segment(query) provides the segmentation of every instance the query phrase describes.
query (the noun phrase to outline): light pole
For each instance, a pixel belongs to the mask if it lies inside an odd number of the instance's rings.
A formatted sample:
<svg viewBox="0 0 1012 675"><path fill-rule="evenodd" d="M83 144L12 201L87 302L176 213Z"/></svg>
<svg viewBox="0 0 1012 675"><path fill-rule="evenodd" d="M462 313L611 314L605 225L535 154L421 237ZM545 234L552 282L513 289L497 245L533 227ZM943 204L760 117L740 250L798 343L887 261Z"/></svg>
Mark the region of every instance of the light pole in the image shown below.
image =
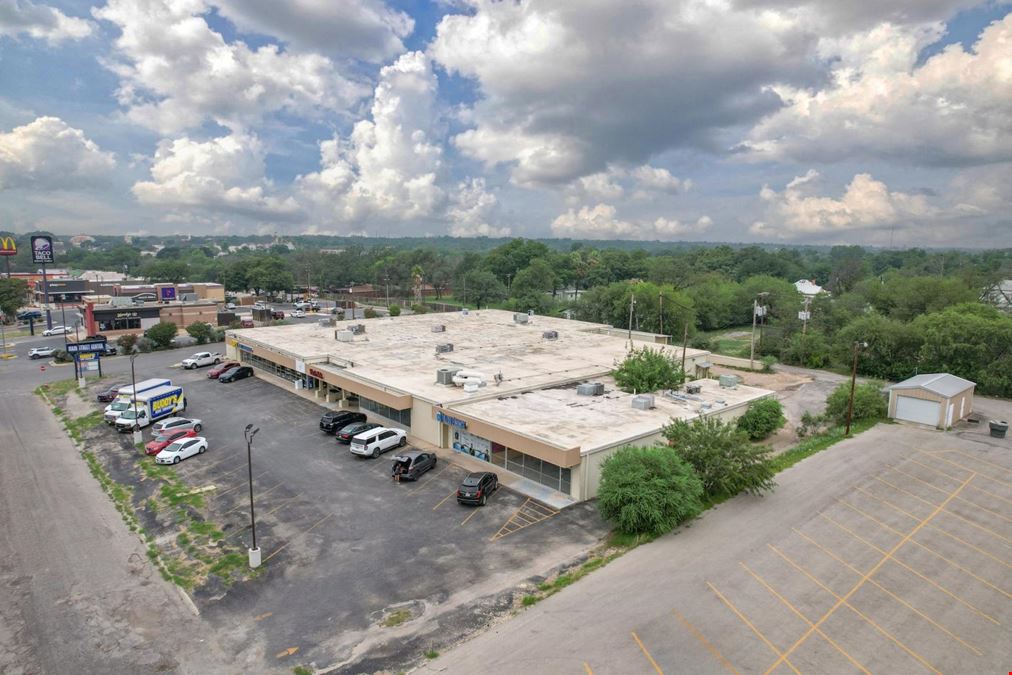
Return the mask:
<svg viewBox="0 0 1012 675"><path fill-rule="evenodd" d="M634 293L631 293L630 298L629 323L628 327L628 331L629 349L631 350L633 345L632 340L632 333L633 319L634 309L636 301Z"/></svg>
<svg viewBox="0 0 1012 675"><path fill-rule="evenodd" d="M389 309L390 303L389 279L389 277L387 274L384 278L386 291L386 304Z"/></svg>
<svg viewBox="0 0 1012 675"><path fill-rule="evenodd" d="M135 446L142 442L142 435L139 426L136 422L136 417L138 413L137 406L137 396L136 387L135 368L134 363L138 353L135 352L130 355L131 381L132 408L135 416L135 422L133 430L133 441Z"/></svg>
<svg viewBox="0 0 1012 675"><path fill-rule="evenodd" d="M248 470L249 484L250 509L252 536L252 545L248 551L250 568L254 569L260 566L261 562L261 551L256 542L255 517L254 505L251 448L254 437L258 432L260 428L254 428L254 424L249 424L245 427L244 434L247 445Z"/></svg>
<svg viewBox="0 0 1012 675"><path fill-rule="evenodd" d="M754 369L755 343L755 338L756 320L759 315L760 309L759 300L764 299L770 293L766 292L759 292L753 302L752 331L750 351L750 370Z"/></svg>
<svg viewBox="0 0 1012 675"><path fill-rule="evenodd" d="M851 383L845 432L845 436L849 436L851 427L853 411L853 406L856 382L856 375L858 360L859 348L866 348L869 344L866 342L855 341L853 345L853 359Z"/></svg>

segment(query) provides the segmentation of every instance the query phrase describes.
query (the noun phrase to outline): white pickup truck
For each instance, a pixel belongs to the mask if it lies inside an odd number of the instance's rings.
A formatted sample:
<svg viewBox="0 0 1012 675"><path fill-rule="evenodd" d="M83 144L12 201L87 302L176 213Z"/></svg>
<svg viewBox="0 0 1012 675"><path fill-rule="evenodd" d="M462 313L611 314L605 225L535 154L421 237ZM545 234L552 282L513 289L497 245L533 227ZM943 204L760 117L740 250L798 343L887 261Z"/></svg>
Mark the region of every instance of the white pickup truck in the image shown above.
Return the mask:
<svg viewBox="0 0 1012 675"><path fill-rule="evenodd" d="M185 359L181 362L183 368L188 369L219 364L223 358L221 354L208 352L199 352Z"/></svg>

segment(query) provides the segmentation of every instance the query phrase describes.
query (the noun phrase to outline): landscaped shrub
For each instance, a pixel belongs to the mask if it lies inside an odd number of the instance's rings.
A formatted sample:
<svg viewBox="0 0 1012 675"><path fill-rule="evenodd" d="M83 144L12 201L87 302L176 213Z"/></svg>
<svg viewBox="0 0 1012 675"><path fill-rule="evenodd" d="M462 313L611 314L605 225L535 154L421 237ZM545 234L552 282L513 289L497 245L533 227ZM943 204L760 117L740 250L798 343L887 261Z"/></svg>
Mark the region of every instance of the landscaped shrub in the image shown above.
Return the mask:
<svg viewBox="0 0 1012 675"><path fill-rule="evenodd" d="M214 335L214 328L209 324L205 322L195 322L186 328L187 333L196 340L197 345L202 345L210 341Z"/></svg>
<svg viewBox="0 0 1012 675"><path fill-rule="evenodd" d="M685 376L677 359L661 350L645 347L631 349L622 363L612 373L619 388L623 391L631 393L638 393L677 388L684 382Z"/></svg>
<svg viewBox="0 0 1012 675"><path fill-rule="evenodd" d="M393 304L389 306L388 310L391 317L398 317L401 313L401 309L400 305Z"/></svg>
<svg viewBox="0 0 1012 675"><path fill-rule="evenodd" d="M777 358L771 355L767 355L762 357L761 361L762 365L762 372L767 373L773 373L773 367L777 362Z"/></svg>
<svg viewBox="0 0 1012 675"><path fill-rule="evenodd" d="M855 386L852 421L885 418L887 413L887 400L878 383L862 383ZM827 399L826 416L838 424L844 425L847 419L848 403L850 392L850 382L843 382L830 395Z"/></svg>
<svg viewBox="0 0 1012 675"><path fill-rule="evenodd" d="M707 497L732 496L744 491L756 494L771 490L775 487L774 472L771 466L772 448L752 444L745 432L740 430L734 425L713 417L695 418L690 422L677 419L663 429L663 433L680 456L694 468L702 483Z"/></svg>
<svg viewBox="0 0 1012 675"><path fill-rule="evenodd" d="M364 310L364 318L369 319L373 318L377 318L378 316L377 312L371 307L366 307Z"/></svg>
<svg viewBox="0 0 1012 675"><path fill-rule="evenodd" d="M601 472L601 480L598 493L598 506L602 516L624 533L659 535L669 531L680 523L697 515L702 509L703 486L693 469L672 450L664 447L630 447L623 448L603 462Z"/></svg>
<svg viewBox="0 0 1012 675"><path fill-rule="evenodd" d="M428 307L423 304L411 304L411 308L414 314L424 314L428 312Z"/></svg>
<svg viewBox="0 0 1012 675"><path fill-rule="evenodd" d="M170 346L178 331L176 324L172 322L161 321L145 331L145 337L157 348L166 348Z"/></svg>
<svg viewBox="0 0 1012 675"><path fill-rule="evenodd" d="M776 399L768 398L752 402L745 413L737 419L737 428L748 434L751 440L755 441L767 438L786 423L782 406Z"/></svg>
<svg viewBox="0 0 1012 675"><path fill-rule="evenodd" d="M132 353L138 341L138 335L131 333L122 335L117 338L117 343L123 353L128 354Z"/></svg>

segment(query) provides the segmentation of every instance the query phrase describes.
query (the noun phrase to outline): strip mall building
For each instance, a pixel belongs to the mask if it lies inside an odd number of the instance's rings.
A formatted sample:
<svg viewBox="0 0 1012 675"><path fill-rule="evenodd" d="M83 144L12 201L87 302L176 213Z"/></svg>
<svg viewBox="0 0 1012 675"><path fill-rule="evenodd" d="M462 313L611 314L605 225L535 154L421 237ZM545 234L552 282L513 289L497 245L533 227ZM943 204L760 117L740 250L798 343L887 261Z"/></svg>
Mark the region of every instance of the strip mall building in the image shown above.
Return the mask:
<svg viewBox="0 0 1012 675"><path fill-rule="evenodd" d="M742 385L724 386L708 376L709 352L690 349L684 355L687 374L697 377L690 390L654 394L652 402L620 391L609 374L628 351L628 334L605 325L546 317L529 317L496 309L475 312L416 315L348 322L278 326L227 331L227 355L253 367L257 375L280 386L311 394L330 403L367 412L386 423L406 428L413 438L487 461L495 471L509 471L580 501L596 496L602 461L624 445L652 444L662 440L661 429L673 419L712 415L731 420L744 412L750 402L774 393ZM633 334L634 341L662 342L662 336ZM678 359L683 359L682 348L655 344Z"/></svg>

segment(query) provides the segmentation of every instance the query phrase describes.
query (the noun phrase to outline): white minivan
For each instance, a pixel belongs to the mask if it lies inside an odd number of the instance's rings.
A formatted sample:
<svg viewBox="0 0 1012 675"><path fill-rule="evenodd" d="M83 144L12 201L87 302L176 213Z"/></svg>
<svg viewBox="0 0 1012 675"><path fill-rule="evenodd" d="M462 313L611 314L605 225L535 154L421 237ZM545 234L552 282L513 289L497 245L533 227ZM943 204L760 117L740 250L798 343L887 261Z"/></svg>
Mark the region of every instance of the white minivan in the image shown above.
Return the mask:
<svg viewBox="0 0 1012 675"><path fill-rule="evenodd" d="M381 454L389 450L399 447L403 447L406 443L406 431L401 429L393 428L378 427L363 432L353 437L350 443L350 451L354 454L376 458Z"/></svg>

